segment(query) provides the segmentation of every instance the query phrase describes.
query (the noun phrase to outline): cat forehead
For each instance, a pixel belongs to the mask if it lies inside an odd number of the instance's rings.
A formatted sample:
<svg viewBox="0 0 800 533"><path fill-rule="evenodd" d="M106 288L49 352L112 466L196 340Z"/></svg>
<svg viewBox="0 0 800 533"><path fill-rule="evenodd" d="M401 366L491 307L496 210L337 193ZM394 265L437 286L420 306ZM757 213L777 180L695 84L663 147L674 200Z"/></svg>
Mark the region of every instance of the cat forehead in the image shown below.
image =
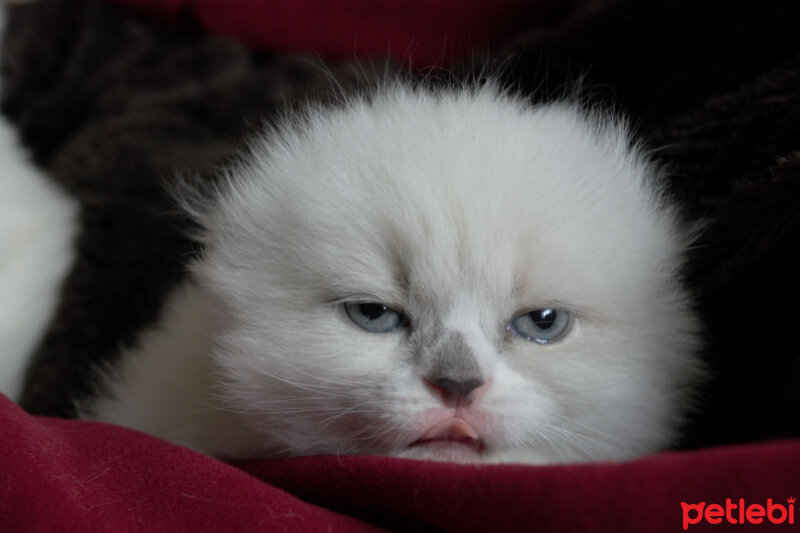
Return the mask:
<svg viewBox="0 0 800 533"><path fill-rule="evenodd" d="M357 211L360 217L383 218L434 225L477 217L485 221L539 218L543 220L593 218L595 223L603 222L601 214L620 210L641 211L651 200L643 179L648 172L647 163L632 146L624 126L617 120L590 115L576 105L560 102L533 107L522 100L502 95L490 86L439 93L397 86L380 92L369 99L357 100L340 109L311 111L301 125L290 124L256 141L245 164L234 172L244 179L235 179L233 201L240 204L243 197L250 200L237 207L249 209L269 223L271 215L296 215L300 218L342 218L341 214ZM301 206L292 213L284 209L270 209L277 202L280 207ZM570 207L583 208L570 213Z"/></svg>
<svg viewBox="0 0 800 533"><path fill-rule="evenodd" d="M435 93L399 87L336 110L312 113L302 127L290 126L260 140L240 168L220 211L233 239L251 239L242 249L260 246L293 254L297 261L316 264L320 275L375 277L375 284L427 280L433 286L471 282L493 292L526 284L534 276L556 272L575 278L590 278L597 269L625 270L644 255L655 253L656 260L668 250L644 246L648 242L670 242L670 226L665 224L646 178L652 169L631 143L624 127L617 121L600 122L573 104L557 103L533 107L520 100L504 96L489 88Z"/></svg>
<svg viewBox="0 0 800 533"><path fill-rule="evenodd" d="M267 176L261 183L269 187L289 186L297 193L327 192L336 195L332 199L355 200L357 191L370 195L399 190L406 191L405 197L412 199L414 194L458 197L460 192L478 188L499 197L509 194L510 187L523 196L533 193L555 196L561 190L591 185L598 175L610 174L630 183L630 176L618 176L622 166L639 163L636 153L627 149L628 135L618 121L588 114L578 105L562 102L533 106L521 99L505 96L489 86L470 90L435 92L398 87L380 92L369 99L357 100L340 109L312 112L298 125L290 124L256 145L253 171ZM601 176L607 182L612 176Z"/></svg>

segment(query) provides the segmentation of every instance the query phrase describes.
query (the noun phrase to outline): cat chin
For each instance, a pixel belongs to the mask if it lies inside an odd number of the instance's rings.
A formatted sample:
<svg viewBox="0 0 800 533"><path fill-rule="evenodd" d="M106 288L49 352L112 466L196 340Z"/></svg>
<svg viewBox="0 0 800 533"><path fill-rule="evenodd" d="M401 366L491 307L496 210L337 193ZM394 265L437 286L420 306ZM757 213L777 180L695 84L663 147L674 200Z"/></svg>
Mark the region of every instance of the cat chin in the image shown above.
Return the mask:
<svg viewBox="0 0 800 533"><path fill-rule="evenodd" d="M485 453L485 451L478 449L471 445L458 442L451 441L449 442L434 442L410 446L407 448L393 455L400 458L414 459L419 460L442 461L462 463L482 463L490 461L490 456Z"/></svg>
<svg viewBox="0 0 800 533"><path fill-rule="evenodd" d="M452 442L453 443L435 443L419 446L412 446L389 454L397 458L427 461L440 461L467 464L505 464L509 463L532 464L575 463L590 461L588 457L576 455L568 456L563 454L549 453L545 450L529 449L507 449L497 450L483 449L478 451L474 448L464 444Z"/></svg>

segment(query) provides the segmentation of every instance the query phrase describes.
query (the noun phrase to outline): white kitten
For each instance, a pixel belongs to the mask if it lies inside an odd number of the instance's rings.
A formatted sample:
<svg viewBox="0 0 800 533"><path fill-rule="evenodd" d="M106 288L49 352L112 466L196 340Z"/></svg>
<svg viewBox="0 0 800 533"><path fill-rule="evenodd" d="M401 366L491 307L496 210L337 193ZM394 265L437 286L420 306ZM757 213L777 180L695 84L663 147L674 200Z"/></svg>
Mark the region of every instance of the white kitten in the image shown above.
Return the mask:
<svg viewBox="0 0 800 533"><path fill-rule="evenodd" d="M105 380L108 394L83 407L85 416L135 427L218 456L231 458L316 454L377 454L437 460L545 462L628 458L672 444L701 373L697 355L699 325L678 276L689 238L660 189L659 172L631 141L623 123L563 101L535 106L487 87L436 92L393 86L334 110L317 109L261 137L234 169L211 209L200 213L206 250L193 267L196 280L174 292L160 326L143 334L139 346Z"/></svg>

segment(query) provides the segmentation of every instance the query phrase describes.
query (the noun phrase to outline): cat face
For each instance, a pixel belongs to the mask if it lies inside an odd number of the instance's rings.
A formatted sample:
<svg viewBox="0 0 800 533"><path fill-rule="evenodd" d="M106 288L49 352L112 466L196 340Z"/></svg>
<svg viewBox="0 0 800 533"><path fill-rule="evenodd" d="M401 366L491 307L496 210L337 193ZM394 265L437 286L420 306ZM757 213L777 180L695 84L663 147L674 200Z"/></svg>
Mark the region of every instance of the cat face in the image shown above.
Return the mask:
<svg viewBox="0 0 800 533"><path fill-rule="evenodd" d="M625 458L661 448L672 442L699 373L696 358L698 325L676 276L687 241L658 188L656 171L631 143L620 122L589 116L571 103L555 103L536 107L485 88L438 93L395 87L334 110L313 110L300 125L287 125L262 137L229 176L229 183L215 209L201 221L206 229L206 254L193 268L202 287L217 299L222 330L213 356L222 376L219 385L228 408L238 412L257 436L247 447L251 455L379 454L422 459L543 462Z"/></svg>

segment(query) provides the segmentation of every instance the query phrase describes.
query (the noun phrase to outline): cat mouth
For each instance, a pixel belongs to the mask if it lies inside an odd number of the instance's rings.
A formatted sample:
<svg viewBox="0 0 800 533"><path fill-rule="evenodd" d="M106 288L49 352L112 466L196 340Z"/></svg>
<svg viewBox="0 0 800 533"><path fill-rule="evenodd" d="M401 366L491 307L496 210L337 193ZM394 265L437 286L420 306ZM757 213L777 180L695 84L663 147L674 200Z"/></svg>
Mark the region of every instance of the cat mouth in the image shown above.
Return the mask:
<svg viewBox="0 0 800 533"><path fill-rule="evenodd" d="M410 444L409 447L423 447L442 452L452 451L461 454L465 453L482 454L486 448L477 430L463 419L456 417L451 417L435 424L418 439Z"/></svg>

